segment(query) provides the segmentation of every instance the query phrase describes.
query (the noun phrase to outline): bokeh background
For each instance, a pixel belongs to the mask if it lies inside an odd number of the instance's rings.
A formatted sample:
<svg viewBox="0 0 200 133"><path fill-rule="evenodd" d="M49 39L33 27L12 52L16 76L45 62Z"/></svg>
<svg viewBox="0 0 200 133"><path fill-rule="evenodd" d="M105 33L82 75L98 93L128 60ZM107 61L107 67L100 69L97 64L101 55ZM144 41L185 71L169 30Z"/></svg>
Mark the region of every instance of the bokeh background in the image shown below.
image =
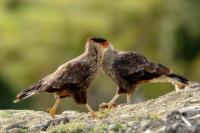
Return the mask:
<svg viewBox="0 0 200 133"><path fill-rule="evenodd" d="M161 0L102 0L98 1L92 0L1 0L0 3L0 109L30 109L47 111L45 110L54 104L54 95L44 94L33 97L17 104L12 103L17 93L21 90L52 72L61 64L77 56L83 52L86 39L91 36L101 36L106 38L111 41L116 49L134 51L140 52L156 62L161 62L169 66L177 73L185 76L194 81L200 81L200 15L199 0L169 0L165 1ZM101 102L106 102L112 98L116 90L115 84L107 77L100 72L96 79L93 83L89 91L88 101L95 110ZM156 98L173 90L173 86L168 83L159 83L141 86L134 96L134 102L142 102L152 98ZM86 111L84 107L78 105L70 98L64 99L59 108L59 112L66 110L73 110ZM126 102L123 95L118 101L120 103Z"/></svg>

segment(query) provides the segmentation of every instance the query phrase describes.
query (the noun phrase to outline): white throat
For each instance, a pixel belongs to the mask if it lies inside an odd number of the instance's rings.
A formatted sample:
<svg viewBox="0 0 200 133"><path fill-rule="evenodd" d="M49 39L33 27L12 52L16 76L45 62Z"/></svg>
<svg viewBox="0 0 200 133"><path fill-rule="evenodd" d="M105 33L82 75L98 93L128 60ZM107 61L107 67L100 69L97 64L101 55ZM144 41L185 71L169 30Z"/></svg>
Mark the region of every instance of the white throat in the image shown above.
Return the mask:
<svg viewBox="0 0 200 133"><path fill-rule="evenodd" d="M113 46L110 42L109 44L109 48L108 46L107 50L113 50Z"/></svg>

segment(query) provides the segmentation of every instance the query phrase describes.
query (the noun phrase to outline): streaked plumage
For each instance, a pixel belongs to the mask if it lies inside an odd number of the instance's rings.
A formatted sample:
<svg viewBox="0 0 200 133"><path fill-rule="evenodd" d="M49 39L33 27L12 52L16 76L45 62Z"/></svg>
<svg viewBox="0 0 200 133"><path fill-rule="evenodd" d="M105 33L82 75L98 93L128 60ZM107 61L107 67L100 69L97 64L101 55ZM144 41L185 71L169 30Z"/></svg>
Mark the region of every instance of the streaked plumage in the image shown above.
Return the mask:
<svg viewBox="0 0 200 133"><path fill-rule="evenodd" d="M86 49L84 53L78 57L62 65L53 73L44 78L21 92L17 95L17 100L15 101L19 101L42 92L55 93L57 100L57 101L54 107L50 112L53 117L54 117L57 106L60 101L59 99L61 98L68 97L73 97L75 101L79 104L85 104L89 111L93 112L92 110L87 103L87 91L91 83L94 79L97 73L100 66L100 62L102 58L102 54L104 49L105 49L105 44L106 40L105 39L97 38L89 38L86 44Z"/></svg>
<svg viewBox="0 0 200 133"><path fill-rule="evenodd" d="M127 103L131 103L131 98L133 93L139 85L144 83L151 82L170 82L176 86L176 90L182 89L185 86L190 82L185 78L179 75L174 74L171 69L162 64L155 63L150 61L144 56L143 55L136 52L123 52L115 50L112 48L112 44L110 44L110 46L106 49L104 54L103 56L102 63L101 67L103 72L107 75L116 83L118 87L117 89L117 93L114 98L110 101L110 105L113 104L120 94L127 94ZM100 105L100 107L106 106L105 105L105 104Z"/></svg>

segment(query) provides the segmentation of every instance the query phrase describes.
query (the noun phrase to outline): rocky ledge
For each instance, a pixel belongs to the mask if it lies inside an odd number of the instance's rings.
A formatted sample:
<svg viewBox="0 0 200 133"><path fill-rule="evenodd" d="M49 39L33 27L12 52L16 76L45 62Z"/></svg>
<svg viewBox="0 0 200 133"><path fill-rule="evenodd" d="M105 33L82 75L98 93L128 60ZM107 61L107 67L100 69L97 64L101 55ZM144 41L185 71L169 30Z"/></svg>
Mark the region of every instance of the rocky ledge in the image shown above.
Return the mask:
<svg viewBox="0 0 200 133"><path fill-rule="evenodd" d="M117 132L122 133L139 133L143 132L148 133L164 133L162 132L171 133L200 133L200 84L195 83L182 91L176 92L174 91L158 98L147 101L143 103L136 104L130 105L121 105L114 109L108 110L101 110L97 112L97 118L92 118L90 114L85 113L81 113L74 111L66 111L61 114L56 116L56 119L51 119L48 113L39 111L25 110L0 110L0 133L10 133L33 132L47 132L54 133L60 132L65 133L78 133L83 132L87 133L106 132L113 133Z"/></svg>

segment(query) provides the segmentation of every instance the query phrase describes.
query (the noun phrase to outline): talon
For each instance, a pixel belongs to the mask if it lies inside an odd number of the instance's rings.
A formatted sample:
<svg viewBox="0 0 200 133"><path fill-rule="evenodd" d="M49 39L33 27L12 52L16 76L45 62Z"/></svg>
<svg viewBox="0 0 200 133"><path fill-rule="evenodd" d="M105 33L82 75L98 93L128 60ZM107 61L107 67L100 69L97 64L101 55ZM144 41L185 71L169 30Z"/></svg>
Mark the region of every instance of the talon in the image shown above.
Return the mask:
<svg viewBox="0 0 200 133"><path fill-rule="evenodd" d="M108 103L103 103L99 105L100 110L101 109L105 109L108 108Z"/></svg>
<svg viewBox="0 0 200 133"><path fill-rule="evenodd" d="M102 109L110 109L118 107L117 106L117 104L115 103L103 103L99 105L99 108Z"/></svg>
<svg viewBox="0 0 200 133"><path fill-rule="evenodd" d="M90 112L90 116L93 118L96 118L97 116L95 112Z"/></svg>
<svg viewBox="0 0 200 133"><path fill-rule="evenodd" d="M91 114L92 117L95 118L96 118L96 114L93 109L88 105L90 104L87 104L85 105L88 110Z"/></svg>

